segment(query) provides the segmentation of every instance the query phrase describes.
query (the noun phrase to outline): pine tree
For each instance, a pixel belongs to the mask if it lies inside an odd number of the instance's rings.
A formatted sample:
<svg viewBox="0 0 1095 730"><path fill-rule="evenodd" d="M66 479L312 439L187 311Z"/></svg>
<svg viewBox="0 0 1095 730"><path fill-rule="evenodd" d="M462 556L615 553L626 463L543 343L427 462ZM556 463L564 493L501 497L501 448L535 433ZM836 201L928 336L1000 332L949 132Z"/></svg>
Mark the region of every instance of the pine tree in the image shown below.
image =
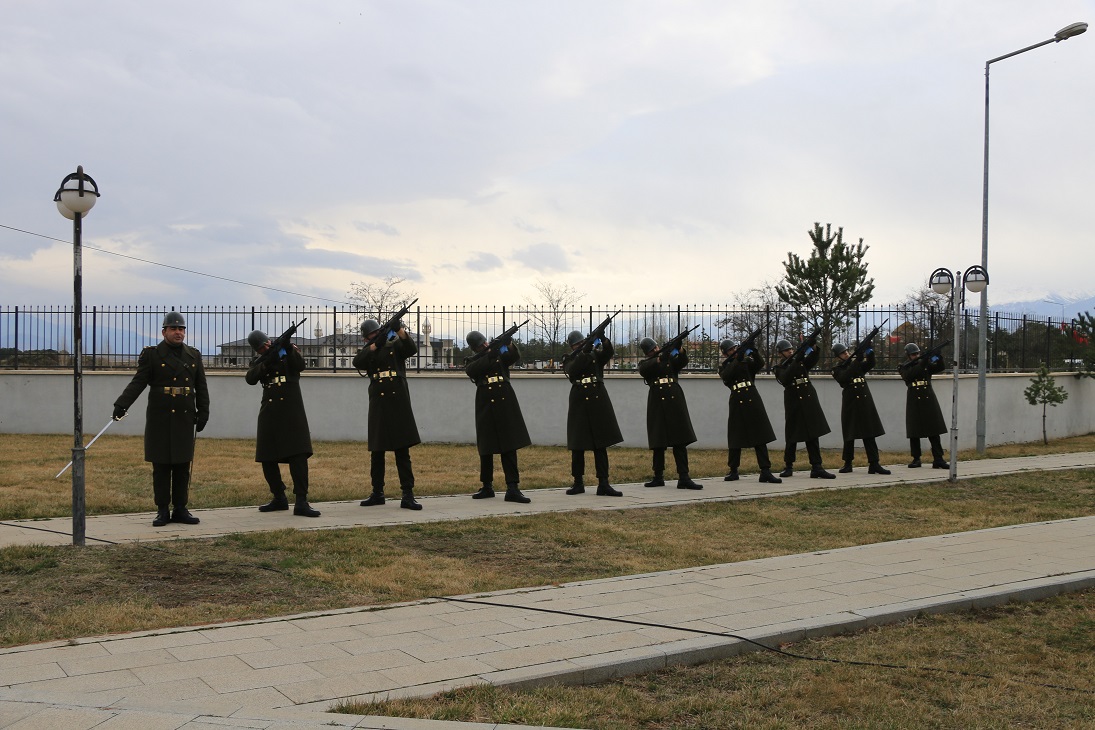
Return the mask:
<svg viewBox="0 0 1095 730"><path fill-rule="evenodd" d="M1083 347L1082 354L1083 362L1079 372L1080 377L1095 377L1095 316L1090 312L1078 314L1077 325L1073 332L1074 339Z"/></svg>
<svg viewBox="0 0 1095 730"><path fill-rule="evenodd" d="M873 279L869 278L864 258L869 247L865 246L862 237L855 246L844 243L842 226L834 236L828 223L823 230L819 222L815 222L814 229L808 232L814 249L806 260L791 251L784 263L785 275L776 290L780 300L795 310L797 319L811 327L820 327L823 333L823 341L829 345L834 328L847 326L852 322L854 309L869 302L874 290Z"/></svg>
<svg viewBox="0 0 1095 730"><path fill-rule="evenodd" d="M1068 393L1064 388L1055 385L1055 380L1049 372L1047 365L1043 364L1035 377L1031 379L1031 385L1023 391L1029 404L1034 405L1042 404L1043 408L1042 420L1044 444L1048 444L1048 440L1046 428L1047 408L1064 402L1068 397Z"/></svg>

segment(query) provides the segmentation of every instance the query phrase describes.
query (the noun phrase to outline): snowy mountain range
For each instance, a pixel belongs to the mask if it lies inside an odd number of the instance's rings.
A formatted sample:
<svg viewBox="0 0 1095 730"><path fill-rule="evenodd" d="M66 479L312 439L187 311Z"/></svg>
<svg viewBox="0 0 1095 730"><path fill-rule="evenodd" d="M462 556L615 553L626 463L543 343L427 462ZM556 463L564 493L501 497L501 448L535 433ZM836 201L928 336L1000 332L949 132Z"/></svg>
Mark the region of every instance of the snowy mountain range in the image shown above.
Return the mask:
<svg viewBox="0 0 1095 730"><path fill-rule="evenodd" d="M1040 297L1028 299L1021 301L999 302L993 301L990 294L989 306L990 310L1018 314L1026 314L1042 317L1060 318L1066 320L1075 318L1078 313L1095 312L1095 295L1088 293L1073 293L1067 294L1052 292Z"/></svg>

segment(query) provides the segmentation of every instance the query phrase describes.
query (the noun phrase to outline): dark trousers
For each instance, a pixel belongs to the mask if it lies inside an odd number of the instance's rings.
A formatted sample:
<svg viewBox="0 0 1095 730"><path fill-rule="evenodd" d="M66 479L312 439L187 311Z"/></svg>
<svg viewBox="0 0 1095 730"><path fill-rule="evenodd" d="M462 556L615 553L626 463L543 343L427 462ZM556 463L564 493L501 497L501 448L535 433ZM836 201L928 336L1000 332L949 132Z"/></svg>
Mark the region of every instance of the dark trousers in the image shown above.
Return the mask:
<svg viewBox="0 0 1095 730"><path fill-rule="evenodd" d="M674 446L672 448L674 459L676 465L678 476L682 478L689 475L688 455L686 446ZM666 447L652 449L653 455L653 472L656 477L660 477L664 474Z"/></svg>
<svg viewBox="0 0 1095 730"><path fill-rule="evenodd" d="M609 479L609 465L607 452L607 448L602 448L598 449L593 449L594 458L595 472L597 479ZM579 478L585 475L585 450L572 450L572 477Z"/></svg>
<svg viewBox="0 0 1095 730"><path fill-rule="evenodd" d="M869 464L875 464L879 463L879 454L875 438L873 436L862 439ZM854 440L844 441L843 454L843 460L848 463L854 461Z"/></svg>
<svg viewBox="0 0 1095 730"><path fill-rule="evenodd" d="M406 490L414 488L414 478L411 460L408 447L394 450L395 460L399 481L401 488ZM374 490L382 490L385 485L385 451L380 451L370 451L371 461L371 483Z"/></svg>
<svg viewBox="0 0 1095 730"><path fill-rule="evenodd" d="M763 444L754 446L758 467L762 470L771 470L771 464L767 444ZM742 448L730 448L728 451L728 465L731 469L736 471L740 465Z"/></svg>
<svg viewBox="0 0 1095 730"><path fill-rule="evenodd" d="M516 449L500 453L500 460L507 485L516 485L520 482ZM493 454L480 454L480 481L484 484L493 484L494 464Z"/></svg>
<svg viewBox="0 0 1095 730"><path fill-rule="evenodd" d="M935 434L927 437L929 442L933 461L942 461L944 453L939 434ZM910 438L910 449L912 458L919 460L922 454L921 443L920 438Z"/></svg>
<svg viewBox="0 0 1095 730"><path fill-rule="evenodd" d="M804 441L808 455L809 462L812 467L822 467L822 459L820 451L818 437ZM786 444L784 461L787 466L793 465L796 459L797 442L787 440Z"/></svg>
<svg viewBox="0 0 1095 730"><path fill-rule="evenodd" d="M293 493L302 496L308 494L308 456L300 455L290 458L288 462L290 475L294 486ZM279 462L271 461L261 462L264 476L272 493L276 495L283 495L286 491L286 486L281 475Z"/></svg>
<svg viewBox="0 0 1095 730"><path fill-rule="evenodd" d="M170 504L176 508L186 507L188 500L188 491L191 463L170 464L153 463L153 478L154 500L157 507L166 507Z"/></svg>

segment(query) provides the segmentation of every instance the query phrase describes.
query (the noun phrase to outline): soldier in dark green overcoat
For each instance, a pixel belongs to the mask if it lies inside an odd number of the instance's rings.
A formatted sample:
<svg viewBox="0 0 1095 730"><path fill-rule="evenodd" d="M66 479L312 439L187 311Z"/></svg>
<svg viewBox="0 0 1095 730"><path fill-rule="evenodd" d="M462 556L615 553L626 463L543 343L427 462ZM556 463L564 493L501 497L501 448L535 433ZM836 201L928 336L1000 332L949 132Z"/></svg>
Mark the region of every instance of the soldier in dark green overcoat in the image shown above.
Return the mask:
<svg viewBox="0 0 1095 730"><path fill-rule="evenodd" d="M646 357L639 365L638 370L648 386L647 413L648 444L653 453L653 479L643 485L647 487L664 486L665 453L667 448L672 448L678 475L677 488L699 490L703 486L690 479L687 446L697 440L691 421L684 392L679 382L679 373L689 362L688 353L680 349L664 352L652 338L647 337L640 341L640 348Z"/></svg>
<svg viewBox="0 0 1095 730"><path fill-rule="evenodd" d="M906 426L912 459L908 466L913 469L921 467L921 438L928 438L933 459L932 467L939 469L950 468L945 460L940 435L948 430L931 383L932 375L943 371L946 365L939 353L933 353L927 360L921 357L920 348L913 342L906 346L907 361L900 366L899 371L907 387Z"/></svg>
<svg viewBox="0 0 1095 730"><path fill-rule="evenodd" d="M262 384L262 393L256 436L256 461L262 464L263 473L273 497L270 502L259 507L262 512L289 510L286 487L281 475L280 463L288 463L295 497L294 514L300 516L317 517L321 514L308 504L308 458L313 454L308 422L300 386L300 374L305 368L305 361L296 346L290 343L276 352L270 352L274 345L262 330L254 330L246 339L257 354L244 378L249 385Z"/></svg>
<svg viewBox="0 0 1095 730"><path fill-rule="evenodd" d="M805 442L811 467L810 478L832 479L836 477L823 468L819 439L831 430L820 404L816 390L809 376L810 370L817 365L820 355L814 343L804 342L797 351L793 350L789 340L781 340L775 345L782 361L772 367L772 373L784 388L785 426L785 468L780 477L792 477L798 442Z"/></svg>
<svg viewBox="0 0 1095 730"><path fill-rule="evenodd" d="M738 343L728 339L720 342L720 349L726 358L720 366L719 374L724 383L730 390L727 427L729 472L724 479L728 481L737 480L742 448L754 447L760 473L759 482L781 483L781 479L772 474L767 444L775 440L775 435L759 392L755 384L755 376L764 366L764 361L756 350L751 347L741 350Z"/></svg>
<svg viewBox="0 0 1095 730"><path fill-rule="evenodd" d="M571 383L567 423L567 448L572 452L572 474L575 484L565 492L572 495L584 493L585 450L592 450L598 483L597 494L601 496L622 496L621 492L610 485L607 448L624 441L604 381L604 369L614 355L614 347L606 335L588 343L580 331L573 331L566 337L572 353L564 360L563 369Z"/></svg>
<svg viewBox="0 0 1095 730"><path fill-rule="evenodd" d="M361 502L361 506L384 505L385 465L385 452L393 451L402 493L400 507L415 510L423 509L413 496L414 479L409 449L421 441L412 409L406 374L406 359L417 355L417 346L400 323L392 331L385 342L375 342L376 334L382 330L377 320L368 319L360 326L367 343L353 359L353 366L369 377L368 446L370 451L372 495Z"/></svg>
<svg viewBox="0 0 1095 730"><path fill-rule="evenodd" d="M832 370L832 375L842 387L842 403L841 414L842 436L844 441L843 454L844 465L839 471L843 473L853 472L854 444L855 439L862 439L869 464L869 473L890 474L890 471L880 465L876 437L883 435L885 431L876 408L865 376L875 365L874 348L869 346L854 357L843 343L834 343L832 352L838 359Z"/></svg>
<svg viewBox="0 0 1095 730"><path fill-rule="evenodd" d="M185 320L179 312L168 312L163 321L162 332L164 339L157 345L144 348L139 357L136 374L114 403L113 419L120 420L144 390L149 387L144 438L145 461L153 463L153 485L157 514L153 526L163 526L169 522L196 524L200 521L187 510L191 462L194 456L195 432L203 429L208 421L210 399L200 352L184 343L186 330Z"/></svg>
<svg viewBox="0 0 1095 730"><path fill-rule="evenodd" d="M510 337L503 341L487 341L484 335L475 330L465 336L469 346L477 356L466 364L466 373L476 386L475 416L477 447L480 458L480 480L483 488L471 496L477 499L494 497L493 482L494 465L493 454L499 454L507 487L504 499L511 502L528 503L532 501L520 491L517 450L532 444L514 389L510 382L510 367L519 361L521 353Z"/></svg>

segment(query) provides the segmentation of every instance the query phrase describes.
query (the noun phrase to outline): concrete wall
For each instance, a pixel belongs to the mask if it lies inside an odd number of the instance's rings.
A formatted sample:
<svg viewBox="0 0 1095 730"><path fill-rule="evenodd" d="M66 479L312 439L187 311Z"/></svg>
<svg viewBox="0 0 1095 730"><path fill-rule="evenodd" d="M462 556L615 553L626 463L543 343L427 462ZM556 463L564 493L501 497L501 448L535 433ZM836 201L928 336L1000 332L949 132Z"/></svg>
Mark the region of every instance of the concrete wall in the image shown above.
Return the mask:
<svg viewBox="0 0 1095 730"><path fill-rule="evenodd" d="M0 433L72 433L73 389L71 373L52 371L0 371ZM410 387L416 418L424 442L474 443L473 403L475 386L464 376L452 374L410 375ZM314 440L364 440L366 435L367 380L355 374L305 373L301 382ZM987 392L988 445L1041 440L1041 408L1028 405L1022 394L1030 382L1030 375L990 375ZM533 440L536 444L563 445L569 384L563 375L514 375L513 381ZM242 374L211 373L208 377L211 396L211 419L202 436L216 438L253 438L261 388L247 385ZM700 447L725 448L728 392L716 375L686 375L682 380ZM1069 400L1049 412L1048 431L1050 439L1095 432L1095 380L1057 373L1057 384L1069 390ZM606 381L627 446L646 448L645 419L647 388L637 374L609 376ZM110 419L114 400L133 376L132 371L84 373L84 431L91 437ZM871 389L888 433L878 441L883 449L906 450L904 426L905 386L898 376L870 376ZM961 449L975 444L976 375L959 378L959 436ZM839 447L840 388L823 372L814 379L833 433L822 439L822 447ZM783 430L782 387L770 376L760 376L758 386L781 445ZM127 418L111 427L110 433L139 434L143 433L145 396L140 397ZM948 425L951 418L952 378L937 376L934 382Z"/></svg>

